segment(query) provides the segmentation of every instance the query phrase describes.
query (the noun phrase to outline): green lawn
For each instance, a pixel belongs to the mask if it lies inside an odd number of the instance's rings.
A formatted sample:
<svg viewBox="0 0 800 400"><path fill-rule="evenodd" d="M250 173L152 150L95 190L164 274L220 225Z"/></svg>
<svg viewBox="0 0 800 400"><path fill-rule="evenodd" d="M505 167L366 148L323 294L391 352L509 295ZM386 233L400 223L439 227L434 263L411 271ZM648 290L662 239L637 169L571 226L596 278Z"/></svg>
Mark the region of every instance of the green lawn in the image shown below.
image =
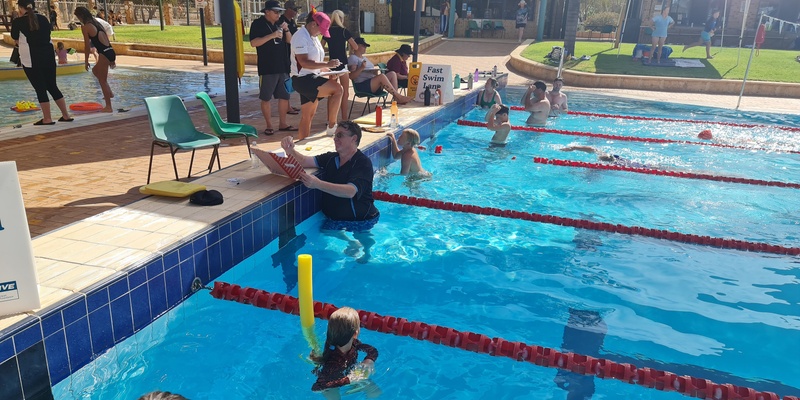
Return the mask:
<svg viewBox="0 0 800 400"><path fill-rule="evenodd" d="M159 26L143 25L120 25L114 27L116 41L126 43L136 43L191 47L202 48L200 26L167 26L163 32ZM366 41L372 46L368 48L368 53L376 53L395 50L405 43L412 43L414 36L392 35L362 34ZM207 45L209 49L222 49L222 32L220 26L206 27ZM59 38L80 39L82 35L80 30L62 30L53 32L54 43ZM256 52L249 44L249 37L245 36L244 52Z"/></svg>
<svg viewBox="0 0 800 400"><path fill-rule="evenodd" d="M588 61L573 60L565 62L565 68L577 71L602 74L610 74L681 77L715 79L730 79L741 80L744 76L751 49L741 48L741 56L737 66L737 55L738 49L713 47L711 54L715 57L710 60L705 60L705 47L695 47L682 53L683 45L667 45L674 50L670 58L686 58L701 59L707 68L644 67L640 61L631 59L634 44L622 44L619 57L617 57L618 49L614 49L611 42L577 42L575 50L577 56L588 55L592 58ZM747 80L800 83L800 62L796 61L798 51L780 50L761 50L759 57L754 57ZM563 42L550 41L530 45L523 51L522 56L533 61L542 62L553 46L562 46Z"/></svg>

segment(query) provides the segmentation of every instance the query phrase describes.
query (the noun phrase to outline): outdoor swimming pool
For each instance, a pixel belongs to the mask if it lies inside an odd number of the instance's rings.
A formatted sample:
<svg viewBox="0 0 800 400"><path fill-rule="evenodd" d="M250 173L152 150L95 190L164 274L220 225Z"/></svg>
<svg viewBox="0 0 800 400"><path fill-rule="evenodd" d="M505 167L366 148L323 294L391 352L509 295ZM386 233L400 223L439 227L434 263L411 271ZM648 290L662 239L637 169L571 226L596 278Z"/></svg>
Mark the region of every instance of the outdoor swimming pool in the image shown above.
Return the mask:
<svg viewBox="0 0 800 400"><path fill-rule="evenodd" d="M128 109L135 107L143 106L143 98L156 95L176 94L182 97L194 97L195 93L203 91L210 93L224 93L224 74L215 74L136 68L124 68L120 67L110 71L109 83L115 96L112 103L115 109L122 108ZM2 86L13 89L0 91L0 127L31 123L41 119L41 111L18 113L9 109L19 101L29 101L36 102L36 95L29 82L24 79L4 81ZM103 102L99 85L91 72L73 75L58 76L57 81L60 89L65 97L67 104L82 102ZM257 77L244 76L240 90L251 89L257 87ZM57 119L59 112L53 102L53 112Z"/></svg>
<svg viewBox="0 0 800 400"><path fill-rule="evenodd" d="M378 241L369 264L363 265L343 254L346 243L319 234L320 216L308 219L221 276L219 280L271 291L296 294L295 256L301 252L314 255L315 300L513 340L586 354L788 395L800 395L794 344L800 340L800 268L795 257L729 250L480 215L442 211L378 201L382 216L373 232ZM430 181L409 182L393 174L400 170L396 163L377 173L375 190L448 201L792 246L796 245L798 190L533 164L532 156L593 161L593 155L559 152L567 144L592 145L644 163L663 167L790 182L799 165L796 155L681 145L656 145L514 131L508 147L487 149L489 134L484 130L449 124L425 145L443 145L443 154L422 153L423 165L435 174ZM297 317L213 299L203 290L54 387L55 398L130 399L154 389L175 391L193 399L244 398L320 398L309 390L314 378L303 358L308 352ZM684 397L609 380L560 374L555 370L362 329L361 340L380 349L374 381L383 391L383 398L609 398L679 399ZM597 98L572 96L572 108L624 114L611 97L599 109ZM553 123L556 128L597 132L598 120L568 116ZM682 118L698 108L671 107L659 115ZM678 135L662 125L653 135ZM718 111L713 118L733 121L735 117ZM768 116L795 125L797 117ZM642 108L649 103L625 101L624 106ZM782 136L780 131L765 129L760 135ZM471 111L465 118L479 120L482 112ZM635 128L623 134L643 137ZM515 125L524 114L512 113ZM324 321L316 329L324 338ZM242 229L230 223L226 232ZM790 138L785 146L800 148Z"/></svg>

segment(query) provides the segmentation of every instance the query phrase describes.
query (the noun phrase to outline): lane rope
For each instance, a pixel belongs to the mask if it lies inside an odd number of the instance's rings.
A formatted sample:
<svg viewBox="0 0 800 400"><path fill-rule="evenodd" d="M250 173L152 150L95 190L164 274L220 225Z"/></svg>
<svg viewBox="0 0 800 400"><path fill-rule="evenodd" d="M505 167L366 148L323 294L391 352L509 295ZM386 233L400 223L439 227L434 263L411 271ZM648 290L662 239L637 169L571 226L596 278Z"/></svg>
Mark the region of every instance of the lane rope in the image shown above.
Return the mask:
<svg viewBox="0 0 800 400"><path fill-rule="evenodd" d="M550 159L542 157L533 157L533 163L573 167L607 170L624 171L645 174L691 179L707 180L734 183L800 189L800 183L794 183L724 176L670 170L666 170L610 164L592 163L559 159Z"/></svg>
<svg viewBox="0 0 800 400"><path fill-rule="evenodd" d="M676 122L700 124L706 124L750 128L762 128L775 129L792 132L800 132L800 128L777 125L738 123L718 121L691 120L687 119L679 119L656 117L649 117L625 115L621 115L575 111L568 111L568 115L584 116L606 118L636 120L658 121L669 122ZM524 106L511 106L510 110L521 111L525 111Z"/></svg>
<svg viewBox="0 0 800 400"><path fill-rule="evenodd" d="M604 379L615 379L626 383L668 392L673 391L692 397L717 400L745 399L750 400L781 400L777 394L729 384L720 384L709 380L646 367L639 368L634 365L570 352L564 352L551 348L519 342L507 341L501 338L491 338L482 334L466 331L389 316L383 316L373 312L358 310L362 328L378 332L413 338L418 340L497 357L501 356L550 368L555 368L584 375L591 375ZM281 311L288 314L300 315L299 299L286 294L274 293L215 280L211 295L216 299L234 301L266 309ZM332 304L314 301L314 317L326 320L339 308ZM800 400L793 396L784 396L782 400Z"/></svg>
<svg viewBox="0 0 800 400"><path fill-rule="evenodd" d="M388 193L380 191L373 191L373 198L376 200L435 209L485 215L558 225L590 230L601 231L654 238L726 249L777 254L795 256L800 255L800 247L789 247L764 243L689 234L665 230L615 224L518 211L448 202Z"/></svg>
<svg viewBox="0 0 800 400"><path fill-rule="evenodd" d="M558 134L572 136L589 137L625 141L670 144L684 144L747 150L753 151L778 152L794 154L800 154L800 151L780 149L772 149L731 145L711 142L704 142L658 138L653 138L605 134L588 132L564 130L553 129L541 127L519 126L512 126L512 130L519 131L528 131L533 132ZM486 127L486 122L471 121L460 119L456 123L461 126L482 127Z"/></svg>

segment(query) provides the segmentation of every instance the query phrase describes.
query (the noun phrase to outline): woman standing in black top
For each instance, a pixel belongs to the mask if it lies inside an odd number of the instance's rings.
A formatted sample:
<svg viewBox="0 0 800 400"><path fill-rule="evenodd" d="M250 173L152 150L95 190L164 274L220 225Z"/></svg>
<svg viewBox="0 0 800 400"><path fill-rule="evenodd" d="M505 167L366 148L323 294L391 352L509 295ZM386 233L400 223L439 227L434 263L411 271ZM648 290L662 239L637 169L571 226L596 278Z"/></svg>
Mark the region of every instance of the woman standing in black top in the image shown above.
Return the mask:
<svg viewBox="0 0 800 400"><path fill-rule="evenodd" d="M334 69L338 70L346 68L348 57L346 48L348 44L352 51L356 51L358 47L350 31L344 27L344 13L340 10L334 10L331 15L330 38L323 38L322 42L323 46L327 45L330 59L337 59L341 62L340 66ZM350 81L349 74L343 74L338 78L343 89L341 105L341 120L348 120L347 110L348 105Z"/></svg>
<svg viewBox="0 0 800 400"><path fill-rule="evenodd" d="M17 5L21 16L12 22L12 29L11 36L19 46L20 58L25 74L36 92L44 117L33 125L51 125L55 124L51 116L48 91L63 115L58 121L67 122L73 121L69 114L64 98L56 83L56 63L54 55L54 48L51 41L51 25L47 18L34 12L34 0L18 0Z"/></svg>

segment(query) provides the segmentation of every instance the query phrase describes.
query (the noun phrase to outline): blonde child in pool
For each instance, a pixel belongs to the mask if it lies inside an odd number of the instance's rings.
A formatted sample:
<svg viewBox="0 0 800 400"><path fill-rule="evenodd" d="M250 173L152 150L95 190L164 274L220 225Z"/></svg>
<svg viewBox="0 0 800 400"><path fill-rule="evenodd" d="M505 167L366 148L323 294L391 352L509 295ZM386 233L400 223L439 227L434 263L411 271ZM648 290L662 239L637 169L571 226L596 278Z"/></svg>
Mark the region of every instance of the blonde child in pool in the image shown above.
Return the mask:
<svg viewBox="0 0 800 400"><path fill-rule="evenodd" d="M312 391L322 392L326 400L341 399L339 388L348 385L353 385L345 394L361 391L369 398L378 397L381 393L380 389L368 379L374 369L374 364L378 356L378 351L374 347L359 341L358 336L360 332L360 319L357 311L349 307L342 307L331 314L328 324L324 349L322 355L312 352L311 359L318 365L314 371L318 376L317 380L312 387ZM358 363L358 351L366 353L364 360Z"/></svg>
<svg viewBox="0 0 800 400"><path fill-rule="evenodd" d="M401 175L407 175L410 177L430 177L431 173L423 169L421 162L417 153L416 147L420 142L420 135L415 129L405 129L397 140L392 133L386 133L390 139L393 159L401 159ZM401 149L398 145L402 146Z"/></svg>

